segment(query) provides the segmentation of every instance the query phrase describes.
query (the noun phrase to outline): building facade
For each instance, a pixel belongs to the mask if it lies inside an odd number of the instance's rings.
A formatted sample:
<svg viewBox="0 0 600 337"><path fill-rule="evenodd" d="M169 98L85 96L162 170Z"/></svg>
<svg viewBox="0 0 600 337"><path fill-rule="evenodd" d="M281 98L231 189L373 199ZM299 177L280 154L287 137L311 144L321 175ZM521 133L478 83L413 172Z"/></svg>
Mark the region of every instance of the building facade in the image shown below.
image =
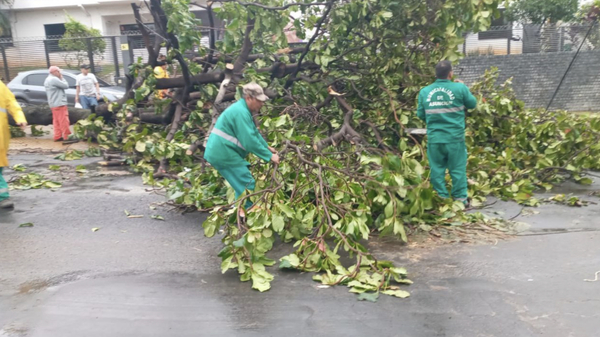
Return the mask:
<svg viewBox="0 0 600 337"><path fill-rule="evenodd" d="M143 1L137 0L53 0L49 1L31 0L18 0L9 8L4 8L11 22L11 37L15 40L47 37L61 35L64 31L64 24L67 14L71 16L76 20L90 27L97 29L105 36L112 36L121 35L136 28L136 23L130 3L138 2L141 8L141 14L144 22L153 22L152 18ZM190 8L200 19L206 16L205 11L198 7L194 6ZM205 4L206 0L199 0L198 4Z"/></svg>

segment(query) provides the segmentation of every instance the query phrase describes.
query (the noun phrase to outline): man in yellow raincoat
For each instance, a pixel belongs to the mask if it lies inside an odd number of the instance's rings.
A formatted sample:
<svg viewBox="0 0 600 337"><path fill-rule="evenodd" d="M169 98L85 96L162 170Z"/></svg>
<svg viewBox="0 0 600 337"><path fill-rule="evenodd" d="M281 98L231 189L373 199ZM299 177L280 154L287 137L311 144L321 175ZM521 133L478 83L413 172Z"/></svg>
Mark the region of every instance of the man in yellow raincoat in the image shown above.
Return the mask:
<svg viewBox="0 0 600 337"><path fill-rule="evenodd" d="M12 116L16 124L22 127L27 126L27 122L20 106L17 102L12 92L8 89L4 83L0 81L0 210L11 210L14 208L14 204L9 200L9 190L8 185L3 176L3 168L8 166L8 161L7 157L10 139L10 135L8 113Z"/></svg>

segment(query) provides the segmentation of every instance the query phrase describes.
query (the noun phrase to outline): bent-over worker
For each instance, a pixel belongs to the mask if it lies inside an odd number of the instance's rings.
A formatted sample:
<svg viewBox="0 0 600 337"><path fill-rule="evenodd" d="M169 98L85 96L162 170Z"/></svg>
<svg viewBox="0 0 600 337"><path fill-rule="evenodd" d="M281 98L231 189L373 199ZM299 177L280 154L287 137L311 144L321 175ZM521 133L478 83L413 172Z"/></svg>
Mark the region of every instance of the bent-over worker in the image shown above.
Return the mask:
<svg viewBox="0 0 600 337"><path fill-rule="evenodd" d="M427 125L427 150L430 168L430 176L433 187L440 197L449 198L445 177L448 169L452 180L452 189L451 194L454 199L461 201L468 207L468 191L466 170L468 157L465 142L465 113L467 109L475 109L477 101L468 88L462 81L452 82L453 72L450 61L440 61L436 67L436 81L419 92L417 114L419 118L425 121Z"/></svg>
<svg viewBox="0 0 600 337"><path fill-rule="evenodd" d="M279 157L274 148L269 147L254 123L252 113L258 113L268 98L264 93L262 88L257 83L251 83L243 86L243 98L238 101L225 110L219 117L208 139L204 157L229 183L234 188L236 200L247 190L253 191L255 187L255 181L249 169L250 164L245 159L250 152L267 162L279 163ZM252 206L252 202L247 199L244 206L247 210ZM240 208L240 216L245 214Z"/></svg>

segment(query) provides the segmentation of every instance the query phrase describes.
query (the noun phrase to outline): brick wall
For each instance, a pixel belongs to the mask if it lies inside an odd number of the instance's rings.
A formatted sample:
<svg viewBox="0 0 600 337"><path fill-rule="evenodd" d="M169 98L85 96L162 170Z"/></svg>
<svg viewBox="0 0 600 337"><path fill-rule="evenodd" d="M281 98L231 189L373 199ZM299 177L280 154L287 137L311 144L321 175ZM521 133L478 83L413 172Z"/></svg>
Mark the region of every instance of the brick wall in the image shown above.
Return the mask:
<svg viewBox="0 0 600 337"><path fill-rule="evenodd" d="M488 69L493 66L498 67L500 72L498 80L503 81L513 76L513 84L517 97L525 102L526 106L531 108L546 107L575 53L545 53L543 54L530 54L474 57L464 58L455 69L455 74L468 85L472 83ZM572 111L600 111L600 51L586 51L579 54L561 87L551 107L552 110L561 109Z"/></svg>

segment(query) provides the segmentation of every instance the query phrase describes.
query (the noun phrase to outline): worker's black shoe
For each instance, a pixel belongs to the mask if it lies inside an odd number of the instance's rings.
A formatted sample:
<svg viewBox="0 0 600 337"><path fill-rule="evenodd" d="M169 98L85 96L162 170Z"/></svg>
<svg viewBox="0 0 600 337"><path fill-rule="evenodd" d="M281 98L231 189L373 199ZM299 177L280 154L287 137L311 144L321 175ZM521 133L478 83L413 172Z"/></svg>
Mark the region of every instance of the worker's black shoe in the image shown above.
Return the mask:
<svg viewBox="0 0 600 337"><path fill-rule="evenodd" d="M14 208L14 203L9 199L5 199L1 201L0 202L0 210L13 210Z"/></svg>
<svg viewBox="0 0 600 337"><path fill-rule="evenodd" d="M456 199L454 200L461 201L464 205L466 210L467 209L471 208L471 203L469 198L464 199L460 198L461 199Z"/></svg>

